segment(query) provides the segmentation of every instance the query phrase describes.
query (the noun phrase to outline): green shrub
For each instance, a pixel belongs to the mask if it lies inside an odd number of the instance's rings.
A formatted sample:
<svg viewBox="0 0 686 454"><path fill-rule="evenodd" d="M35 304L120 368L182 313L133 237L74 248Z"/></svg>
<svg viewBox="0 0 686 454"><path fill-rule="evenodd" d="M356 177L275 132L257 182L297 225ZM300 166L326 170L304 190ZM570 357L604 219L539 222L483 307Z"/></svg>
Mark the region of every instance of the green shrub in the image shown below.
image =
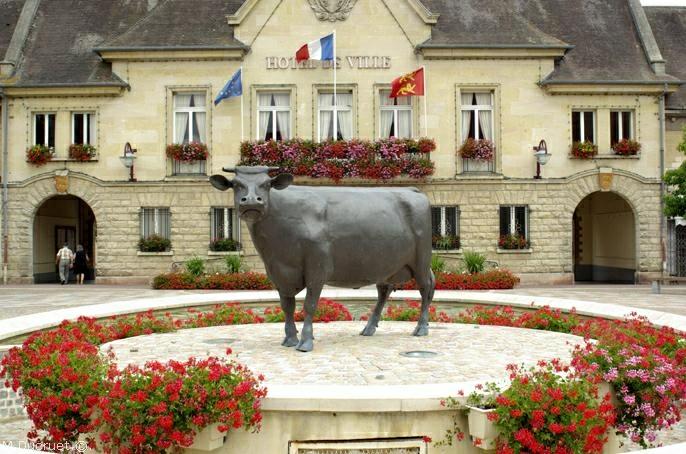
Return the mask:
<svg viewBox="0 0 686 454"><path fill-rule="evenodd" d="M463 259L468 272L474 274L482 272L484 269L486 258L483 254L471 251L465 251L463 255Z"/></svg>
<svg viewBox="0 0 686 454"><path fill-rule="evenodd" d="M225 262L228 273L232 274L234 273L238 273L242 270L243 266L241 257L238 255L230 255L225 257Z"/></svg>
<svg viewBox="0 0 686 454"><path fill-rule="evenodd" d="M670 188L669 192L664 196L664 214L669 217L680 216L686 216L686 162L683 162L679 168L665 172L663 179Z"/></svg>
<svg viewBox="0 0 686 454"><path fill-rule="evenodd" d="M138 245L141 252L163 252L167 251L171 249L171 242L169 239L156 235L152 235L146 238L141 238Z"/></svg>
<svg viewBox="0 0 686 454"><path fill-rule="evenodd" d="M445 260L439 256L434 254L431 259L431 268L434 273L444 272L446 267Z"/></svg>
<svg viewBox="0 0 686 454"><path fill-rule="evenodd" d="M203 260L198 257L193 257L185 262L184 266L189 273L194 276L198 276L202 275L205 271L205 264Z"/></svg>

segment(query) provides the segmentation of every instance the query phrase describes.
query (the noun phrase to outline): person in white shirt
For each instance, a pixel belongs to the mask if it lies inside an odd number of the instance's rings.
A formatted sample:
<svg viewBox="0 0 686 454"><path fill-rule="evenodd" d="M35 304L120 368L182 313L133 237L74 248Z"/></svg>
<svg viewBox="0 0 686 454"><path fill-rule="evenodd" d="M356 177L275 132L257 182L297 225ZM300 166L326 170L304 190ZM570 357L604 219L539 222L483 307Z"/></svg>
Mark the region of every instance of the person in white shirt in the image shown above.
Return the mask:
<svg viewBox="0 0 686 454"><path fill-rule="evenodd" d="M56 256L56 264L58 265L60 280L62 285L68 284L70 269L72 265L74 257L74 253L70 249L67 242L57 253Z"/></svg>

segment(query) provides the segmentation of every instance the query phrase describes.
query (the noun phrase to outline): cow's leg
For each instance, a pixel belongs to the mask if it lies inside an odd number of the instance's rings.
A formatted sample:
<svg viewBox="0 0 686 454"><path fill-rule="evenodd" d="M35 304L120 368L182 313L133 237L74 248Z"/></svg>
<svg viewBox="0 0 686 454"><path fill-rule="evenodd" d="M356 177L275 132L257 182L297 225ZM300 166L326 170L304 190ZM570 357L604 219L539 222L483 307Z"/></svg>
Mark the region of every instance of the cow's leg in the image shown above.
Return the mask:
<svg viewBox="0 0 686 454"><path fill-rule="evenodd" d="M424 336L428 335L429 308L434 295L435 283L435 278L433 273L429 267L424 273L417 272L416 281L422 298L421 311L418 323L413 333L414 336Z"/></svg>
<svg viewBox="0 0 686 454"><path fill-rule="evenodd" d="M291 296L287 296L280 294L280 299L281 307L285 315L285 337L282 343L283 346L290 347L296 346L299 342L297 334L297 329L295 325L294 315L296 306L295 297Z"/></svg>
<svg viewBox="0 0 686 454"><path fill-rule="evenodd" d="M375 307L365 327L360 334L364 336L372 336L375 332L379 322L383 309L390 294L393 288L391 284L377 284L378 299Z"/></svg>
<svg viewBox="0 0 686 454"><path fill-rule="evenodd" d="M305 314L304 318L304 322L301 335L301 339L296 348L298 350L304 352L310 352L313 348L313 329L312 322L313 318L323 286L323 284L312 286L308 286L304 306L304 310Z"/></svg>

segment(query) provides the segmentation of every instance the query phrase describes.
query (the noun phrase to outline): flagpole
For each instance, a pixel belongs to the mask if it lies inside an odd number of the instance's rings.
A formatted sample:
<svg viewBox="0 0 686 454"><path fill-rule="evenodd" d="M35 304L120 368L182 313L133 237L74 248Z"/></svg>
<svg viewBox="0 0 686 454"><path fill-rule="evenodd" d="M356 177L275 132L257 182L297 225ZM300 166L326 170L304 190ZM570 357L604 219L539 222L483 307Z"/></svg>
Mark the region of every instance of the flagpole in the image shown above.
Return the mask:
<svg viewBox="0 0 686 454"><path fill-rule="evenodd" d="M243 73L243 68L241 65L240 69L241 75L241 94L240 106L241 128L241 142L245 141L244 140L244 115L243 94L243 89L242 85Z"/></svg>
<svg viewBox="0 0 686 454"><path fill-rule="evenodd" d="M427 111L427 92L428 94L427 85L427 78L425 66L424 65L422 66L424 89L424 94L423 98L424 106L424 136L428 138L428 134Z"/></svg>
<svg viewBox="0 0 686 454"><path fill-rule="evenodd" d="M337 122L338 118L337 103L337 95L336 91L337 77L336 68L337 64L336 57L336 31L334 28L333 33L333 73L334 81L333 86L334 100L334 108L333 112L334 116L333 123L334 125L335 135L333 138L334 141L337 140L338 132L338 126Z"/></svg>

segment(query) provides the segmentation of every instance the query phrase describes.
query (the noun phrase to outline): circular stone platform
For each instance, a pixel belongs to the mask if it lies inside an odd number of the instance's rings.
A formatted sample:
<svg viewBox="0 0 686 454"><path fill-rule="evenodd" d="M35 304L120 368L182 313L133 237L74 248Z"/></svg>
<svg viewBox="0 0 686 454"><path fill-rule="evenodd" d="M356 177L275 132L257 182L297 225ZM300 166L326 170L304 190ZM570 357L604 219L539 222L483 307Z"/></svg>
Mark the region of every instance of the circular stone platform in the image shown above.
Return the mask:
<svg viewBox="0 0 686 454"><path fill-rule="evenodd" d="M353 386L426 385L468 383L498 380L507 378L506 365L513 363L534 365L538 360L558 358L568 362L572 346L583 342L578 336L535 330L504 327L431 323L428 337L415 337L411 335L415 322L382 322L373 337L359 336L365 322L335 322L314 324L315 346L312 352L304 353L280 345L283 338L283 323L226 326L183 330L172 333L148 335L124 339L105 344L100 348L104 351L112 347L120 368L132 363L141 365L147 361L186 360L190 357L226 356L227 346L233 350L232 358L266 377L266 385L324 385Z"/></svg>

